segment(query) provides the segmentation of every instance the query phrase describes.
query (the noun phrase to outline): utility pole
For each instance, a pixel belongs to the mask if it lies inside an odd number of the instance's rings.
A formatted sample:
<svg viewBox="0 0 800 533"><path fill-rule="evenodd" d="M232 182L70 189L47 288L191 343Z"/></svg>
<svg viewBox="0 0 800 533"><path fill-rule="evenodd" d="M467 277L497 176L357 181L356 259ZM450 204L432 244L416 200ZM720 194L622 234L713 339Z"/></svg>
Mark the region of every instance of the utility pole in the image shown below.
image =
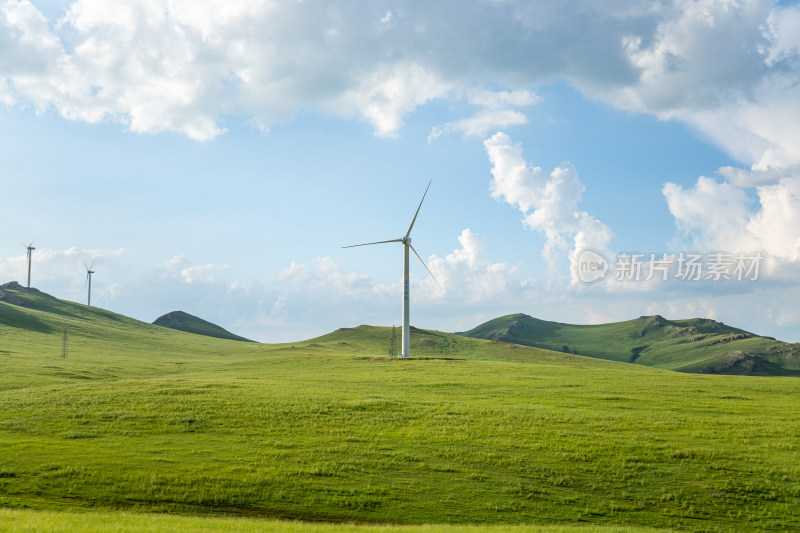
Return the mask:
<svg viewBox="0 0 800 533"><path fill-rule="evenodd" d="M67 331L65 328L63 334L63 339L61 357L66 360L68 351L67 344Z"/></svg>
<svg viewBox="0 0 800 533"><path fill-rule="evenodd" d="M392 358L396 356L396 328L393 324L392 328L392 332L390 345L389 354Z"/></svg>

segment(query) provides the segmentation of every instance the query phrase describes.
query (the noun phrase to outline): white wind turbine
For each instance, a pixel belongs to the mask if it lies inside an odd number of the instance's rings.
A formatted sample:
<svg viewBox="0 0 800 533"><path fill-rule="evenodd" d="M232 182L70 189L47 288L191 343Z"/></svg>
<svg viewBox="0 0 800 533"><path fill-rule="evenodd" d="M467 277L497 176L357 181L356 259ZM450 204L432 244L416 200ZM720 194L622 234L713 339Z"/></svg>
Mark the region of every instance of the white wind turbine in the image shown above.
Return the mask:
<svg viewBox="0 0 800 533"><path fill-rule="evenodd" d="M27 250L28 275L27 282L27 287L30 288L31 274L31 270L32 252L36 249L32 246L38 236L39 232L38 231L30 243L30 244L26 245L20 241L20 245L26 248Z"/></svg>
<svg viewBox="0 0 800 533"><path fill-rule="evenodd" d="M438 284L438 282L411 244L411 240L410 235L423 202L432 181L431 179L416 212L406 233L402 238L347 246L342 248L347 248L385 243L400 242L404 244L404 262L403 270L404 274L403 285L403 308L402 331L402 347L400 357L410 357L410 321L409 298L409 248L419 260L433 280Z"/></svg>
<svg viewBox="0 0 800 533"><path fill-rule="evenodd" d="M91 307L91 280L92 274L96 273L92 270L93 266L89 266L85 263L86 272L87 272L86 282L88 285L88 298L87 305Z"/></svg>

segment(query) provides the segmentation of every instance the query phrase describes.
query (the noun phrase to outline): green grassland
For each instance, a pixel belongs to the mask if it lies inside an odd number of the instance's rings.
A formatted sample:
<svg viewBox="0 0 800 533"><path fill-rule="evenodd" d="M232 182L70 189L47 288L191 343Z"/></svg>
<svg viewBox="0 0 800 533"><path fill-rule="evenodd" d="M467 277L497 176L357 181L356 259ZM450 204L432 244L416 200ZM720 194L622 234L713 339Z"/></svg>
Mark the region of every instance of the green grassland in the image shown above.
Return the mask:
<svg viewBox="0 0 800 533"><path fill-rule="evenodd" d="M294 521L282 521L246 518L193 517L170 515L158 515L122 512L99 512L39 511L0 509L0 532L27 533L95 532L136 533L224 533L228 532L245 533L268 532L275 533L581 533L633 533L645 531L651 533L665 530L607 526L587 526L485 525L480 526L431 524L421 525L380 525L315 523Z"/></svg>
<svg viewBox="0 0 800 533"><path fill-rule="evenodd" d="M657 315L623 322L595 325L574 325L541 320L522 314L516 314L496 318L460 334L467 337L496 340L564 352L685 372L760 375L785 375L800 376L800 343L791 344L764 337L708 319L669 320Z"/></svg>
<svg viewBox="0 0 800 533"><path fill-rule="evenodd" d="M343 329L305 342L269 345L204 337L143 323L110 312L58 300L34 291L6 290L0 309L0 504L0 531L25 531L26 524L54 524L54 530L101 530L113 521L121 531L149 531L139 513L159 513L158 531L187 530L263 530L311 531L352 530L347 524L373 524L357 531L393 531L410 524L418 531L480 531L540 531L572 531L571 526L592 526L578 531L617 531L616 527L717 531L747 531L800 529L799 379L687 374L424 330L412 331L412 359L388 359L390 329L364 326ZM63 330L67 329L68 357L61 358Z"/></svg>

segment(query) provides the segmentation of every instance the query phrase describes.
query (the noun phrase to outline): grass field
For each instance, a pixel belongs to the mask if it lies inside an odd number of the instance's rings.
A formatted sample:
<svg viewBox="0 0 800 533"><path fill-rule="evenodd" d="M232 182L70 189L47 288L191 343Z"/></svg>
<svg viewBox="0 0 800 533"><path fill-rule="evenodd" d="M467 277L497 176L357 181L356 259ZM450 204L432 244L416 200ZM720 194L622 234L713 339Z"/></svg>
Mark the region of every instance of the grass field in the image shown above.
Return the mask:
<svg viewBox="0 0 800 533"><path fill-rule="evenodd" d="M539 531L532 526L596 526L714 531L800 530L799 379L686 374L420 330L411 335L416 360L385 358L390 329L361 326L295 344L263 345L202 337L145 324L104 311L24 293L24 307L0 302L0 501L6 531L37 520L62 524L86 519L85 531L113 522L134 524L118 530L135 531L138 513L177 513L187 517L161 517L165 528L195 529L171 520L212 520L214 516L241 517L241 530L256 530L269 520L301 520L303 524L280 522L291 531L327 531L308 522L413 525L431 524L512 526L514 531ZM68 357L60 358L64 328L68 331ZM463 531L449 526L436 525L419 531Z"/></svg>
<svg viewBox="0 0 800 533"><path fill-rule="evenodd" d="M283 521L243 518L196 517L119 512L58 512L0 509L0 533L17 533L106 532L111 530L117 533L254 533L259 532L282 533L636 533L640 532L655 533L663 530L607 526L546 526L524 525L482 525L478 526L458 525L402 525L327 524L292 521Z"/></svg>

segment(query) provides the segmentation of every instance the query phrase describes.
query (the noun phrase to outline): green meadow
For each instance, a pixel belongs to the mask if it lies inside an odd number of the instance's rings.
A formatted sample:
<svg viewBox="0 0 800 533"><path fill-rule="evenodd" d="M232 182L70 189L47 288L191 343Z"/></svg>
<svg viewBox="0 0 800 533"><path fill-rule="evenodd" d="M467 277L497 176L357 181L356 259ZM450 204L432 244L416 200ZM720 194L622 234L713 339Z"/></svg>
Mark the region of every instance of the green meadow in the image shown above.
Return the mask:
<svg viewBox="0 0 800 533"><path fill-rule="evenodd" d="M194 517L175 515L159 515L123 512L95 512L37 511L0 509L0 532L27 533L95 532L138 533L234 533L254 533L258 532L285 533L529 533L636 533L642 531L653 533L663 530L605 526L591 526L479 525L391 525L333 524L246 518Z"/></svg>
<svg viewBox="0 0 800 533"><path fill-rule="evenodd" d="M316 339L277 345L222 340L159 327L34 292L6 290L0 315L0 531L104 531L113 524L116 531L422 531L637 531L652 528L705 531L800 530L800 415L798 378L688 374L425 330L413 330L411 360L388 358L390 329L364 326L345 328ZM62 358L64 330L67 334L67 358Z"/></svg>

